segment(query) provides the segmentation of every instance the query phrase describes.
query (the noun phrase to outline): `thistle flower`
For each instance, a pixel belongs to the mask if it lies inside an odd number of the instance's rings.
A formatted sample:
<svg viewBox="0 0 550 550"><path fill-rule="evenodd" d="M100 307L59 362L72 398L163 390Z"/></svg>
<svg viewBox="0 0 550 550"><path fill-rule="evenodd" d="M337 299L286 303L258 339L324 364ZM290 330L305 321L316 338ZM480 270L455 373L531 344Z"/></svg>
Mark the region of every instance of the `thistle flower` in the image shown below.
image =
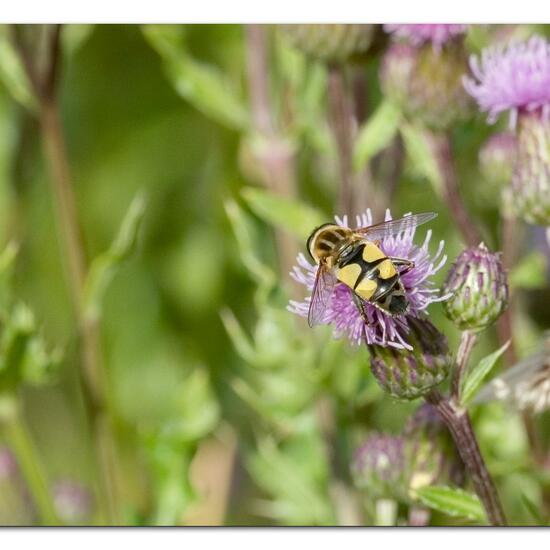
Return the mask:
<svg viewBox="0 0 550 550"><path fill-rule="evenodd" d="M491 325L501 314L506 309L508 302L508 287L506 274L501 261L500 255L489 251L482 242L478 247L464 250L458 257L450 268L443 286L443 292L450 296L444 303L444 308L447 315L461 330L482 330Z"/></svg>
<svg viewBox="0 0 550 550"><path fill-rule="evenodd" d="M282 25L283 32L287 35L294 46L313 58L329 63L346 61L350 58L363 53L369 48L373 36L374 26L362 24L296 24L292 25Z"/></svg>
<svg viewBox="0 0 550 550"><path fill-rule="evenodd" d="M56 511L59 517L64 523L73 524L80 524L84 523L89 519L92 509L92 496L88 490L80 484L71 481L63 480L56 483L53 488L53 495Z"/></svg>
<svg viewBox="0 0 550 550"><path fill-rule="evenodd" d="M409 475L406 451L406 440L402 437L383 434L372 434L355 453L351 465L351 471L354 482L358 488L366 490L372 498L386 498L390 497L400 500L405 500L408 495Z"/></svg>
<svg viewBox="0 0 550 550"><path fill-rule="evenodd" d="M414 46L409 43L398 42L390 46L382 59L380 73L381 86L385 95L399 104L407 116L419 119L427 126L437 130L445 129L468 114L470 106L470 100L462 85L462 75L467 66L467 58L462 44L458 43L451 44L443 50L437 49L428 45Z"/></svg>
<svg viewBox="0 0 550 550"><path fill-rule="evenodd" d="M460 24L387 24L383 26L385 31L392 34L396 37L405 39L416 47L428 42L438 49L446 43L457 36L467 33L468 25Z"/></svg>
<svg viewBox="0 0 550 550"><path fill-rule="evenodd" d="M444 380L447 376L453 363L451 355L449 351L446 337L441 333L426 319L409 318L408 322L410 331L407 337L411 351L379 346L369 346L371 357L371 371L382 388L396 399L415 399L424 395Z"/></svg>
<svg viewBox="0 0 550 550"><path fill-rule="evenodd" d="M480 59L474 56L469 60L473 77L464 77L464 87L476 100L481 111L488 113L488 122L493 123L501 113L509 111L511 127L516 128L518 146L510 192L511 202L517 214L529 223L545 225L550 225L550 43L541 37L535 36L526 42L513 44L506 47L500 46L484 50Z"/></svg>
<svg viewBox="0 0 550 550"><path fill-rule="evenodd" d="M438 296L430 278L446 263L446 257L443 253L444 241L440 242L436 254L431 257L428 248L432 231L428 231L424 242L420 246L413 244L416 229L412 228L394 237L384 238L379 246L386 255L407 259L415 262L415 267L401 277L410 309L407 316L393 317L366 302L365 309L370 324L366 324L353 300L351 291L345 284L338 284L334 290L325 315L325 323L334 326L333 335L338 338L346 335L353 346L363 343L411 350L411 346L405 338L409 332L408 319L424 315L430 303L444 300L446 296ZM308 262L303 254L298 254L297 265L290 274L293 279L305 286L310 294L313 288L318 266ZM307 296L303 302L290 301L288 310L301 316L307 318L311 296ZM366 213L356 218L356 227L363 227L373 225L370 209ZM337 224L348 228L348 219L345 215L342 219L335 217ZM389 209L386 214L386 221L392 219Z"/></svg>

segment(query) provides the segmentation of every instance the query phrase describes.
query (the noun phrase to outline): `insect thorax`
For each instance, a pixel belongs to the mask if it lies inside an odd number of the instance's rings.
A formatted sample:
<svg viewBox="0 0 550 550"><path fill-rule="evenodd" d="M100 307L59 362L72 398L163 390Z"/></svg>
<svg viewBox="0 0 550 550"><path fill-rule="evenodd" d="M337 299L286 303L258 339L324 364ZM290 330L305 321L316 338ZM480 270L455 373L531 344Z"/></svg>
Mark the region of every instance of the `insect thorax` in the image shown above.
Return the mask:
<svg viewBox="0 0 550 550"><path fill-rule="evenodd" d="M312 258L318 263L322 260L329 261L331 264L337 257L351 242L353 233L350 229L329 223L321 226L312 232L307 242L307 248Z"/></svg>

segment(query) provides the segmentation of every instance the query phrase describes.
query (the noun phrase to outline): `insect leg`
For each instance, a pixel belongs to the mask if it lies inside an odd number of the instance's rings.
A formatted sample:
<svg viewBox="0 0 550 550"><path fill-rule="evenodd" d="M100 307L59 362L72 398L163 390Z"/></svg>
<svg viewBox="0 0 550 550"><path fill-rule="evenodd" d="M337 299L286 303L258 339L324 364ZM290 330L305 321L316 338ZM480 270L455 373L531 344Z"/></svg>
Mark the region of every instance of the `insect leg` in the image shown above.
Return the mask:
<svg viewBox="0 0 550 550"><path fill-rule="evenodd" d="M391 257L389 258L396 267L404 266L403 270L399 271L400 276L405 274L412 270L415 266L414 262L406 259L400 258Z"/></svg>
<svg viewBox="0 0 550 550"><path fill-rule="evenodd" d="M353 300L359 311L366 325L370 325L370 322L366 313L363 300L356 294L352 291L352 296Z"/></svg>

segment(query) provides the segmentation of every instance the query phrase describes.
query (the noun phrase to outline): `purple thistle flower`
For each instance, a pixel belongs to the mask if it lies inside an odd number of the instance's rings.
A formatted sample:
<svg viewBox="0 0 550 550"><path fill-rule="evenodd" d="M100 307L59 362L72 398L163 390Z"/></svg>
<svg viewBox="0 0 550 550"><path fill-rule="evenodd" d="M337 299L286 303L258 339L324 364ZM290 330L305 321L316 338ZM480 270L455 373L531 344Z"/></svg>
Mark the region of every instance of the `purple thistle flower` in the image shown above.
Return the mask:
<svg viewBox="0 0 550 550"><path fill-rule="evenodd" d="M352 291L345 284L337 284L325 313L324 324L333 324L335 337L347 336L353 346L363 343L402 349L412 349L403 337L409 332L406 316L393 317L367 302L365 307L369 325L365 323L352 298ZM415 267L401 277L407 299L410 305L408 316L421 317L431 303L445 300L449 296L439 296L439 290L434 288L430 278L445 264L447 257L443 253L444 241L440 242L436 254L431 257L428 248L432 232L428 230L425 240L421 246L413 244L415 228L407 230L396 236L385 238L380 242L380 248L387 256L407 259L415 262ZM305 286L310 293L313 288L318 265L313 265L300 253L297 258L297 265L290 274L293 279ZM301 316L307 318L311 296L307 296L303 302L290 301L288 310ZM369 208L364 215L356 217L356 228L372 225L372 216ZM334 218L339 226L348 227L348 216ZM386 210L385 222L392 219L390 211Z"/></svg>
<svg viewBox="0 0 550 550"><path fill-rule="evenodd" d="M388 33L400 38L404 38L414 45L419 46L427 42L431 42L435 49L439 49L447 42L456 36L463 34L467 31L468 25L460 24L386 24L383 29Z"/></svg>
<svg viewBox="0 0 550 550"><path fill-rule="evenodd" d="M488 113L488 122L493 123L502 112L510 111L511 124L514 128L519 111L540 111L545 119L550 113L550 43L541 37L535 36L525 42L511 44L507 46L497 46L483 50L480 58L471 55L470 67L474 77L464 77L464 87L476 100L481 110Z"/></svg>

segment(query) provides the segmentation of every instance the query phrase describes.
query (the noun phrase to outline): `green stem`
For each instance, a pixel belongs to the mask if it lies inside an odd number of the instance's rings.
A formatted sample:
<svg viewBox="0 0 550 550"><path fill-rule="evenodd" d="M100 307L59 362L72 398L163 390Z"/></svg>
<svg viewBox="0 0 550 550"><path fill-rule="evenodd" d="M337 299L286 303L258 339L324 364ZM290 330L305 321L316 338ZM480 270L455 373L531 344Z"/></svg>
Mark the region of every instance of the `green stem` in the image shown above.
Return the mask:
<svg viewBox="0 0 550 550"><path fill-rule="evenodd" d="M14 399L10 406L10 414L4 419L4 430L9 446L15 454L27 485L30 491L40 517L41 524L50 526L59 524L43 465L23 417L18 403Z"/></svg>

